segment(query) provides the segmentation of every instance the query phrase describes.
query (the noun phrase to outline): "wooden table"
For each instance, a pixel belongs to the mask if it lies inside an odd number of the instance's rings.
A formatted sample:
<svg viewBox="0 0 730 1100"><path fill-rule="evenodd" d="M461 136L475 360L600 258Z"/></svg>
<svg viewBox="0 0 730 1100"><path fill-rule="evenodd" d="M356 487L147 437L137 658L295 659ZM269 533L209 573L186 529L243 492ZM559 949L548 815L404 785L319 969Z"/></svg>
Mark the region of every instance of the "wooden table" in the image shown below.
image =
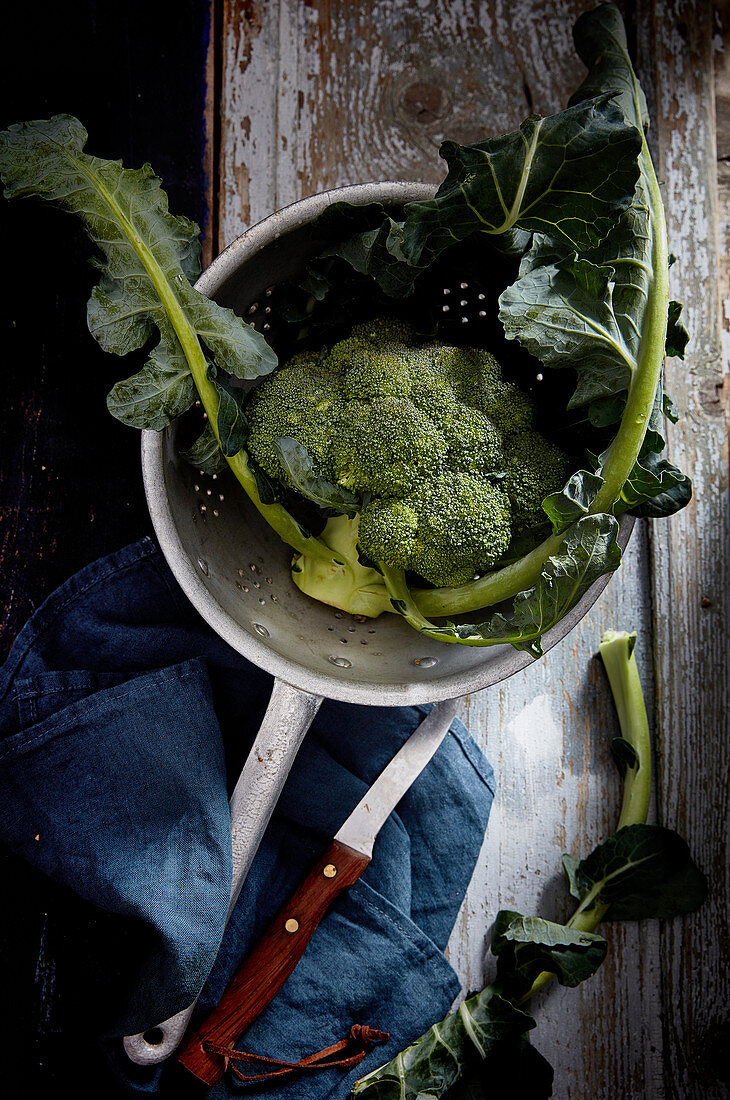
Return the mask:
<svg viewBox="0 0 730 1100"><path fill-rule="evenodd" d="M720 1098L730 1094L730 1002L727 835L729 654L727 365L730 352L730 63L721 48L730 10L701 0L628 0L622 5L653 121L651 141L668 212L672 296L683 302L692 338L685 361L668 360L667 384L683 415L671 433L670 454L695 480L691 507L669 521L638 524L620 573L585 620L548 656L508 682L464 701L464 718L498 770L498 792L486 842L449 949L466 989L480 987L492 966L485 958L487 931L500 906L560 919L570 909L558 874L562 852L586 853L615 827L620 787L607 750L615 722L604 677L594 655L605 627L638 630L638 658L656 732L656 820L680 830L711 883L703 911L683 921L607 927L610 954L598 976L576 990L551 989L537 1005L536 1045L555 1064L557 1098ZM584 0L367 0L190 0L178 4L127 2L123 11L89 0L68 11L14 10L5 26L14 57L5 122L67 109L81 115L92 133L91 150L136 165L149 158L165 181L173 210L204 220L206 258L272 209L333 185L398 178L438 181L443 174L436 151L444 136L466 142L515 127L528 113L559 110L582 77L569 32ZM8 292L2 473L3 653L27 615L57 583L85 563L149 531L138 471L138 437L106 416L102 400L114 374L84 329L83 305L90 283L81 235L53 212L4 215L14 276ZM94 915L6 853L2 867L15 899L3 914L3 968L12 1008L4 1027L25 1097L78 1078L73 1046L84 1007L74 1001L74 969L94 928ZM102 1066L90 1065L90 1095L113 1095Z"/></svg>

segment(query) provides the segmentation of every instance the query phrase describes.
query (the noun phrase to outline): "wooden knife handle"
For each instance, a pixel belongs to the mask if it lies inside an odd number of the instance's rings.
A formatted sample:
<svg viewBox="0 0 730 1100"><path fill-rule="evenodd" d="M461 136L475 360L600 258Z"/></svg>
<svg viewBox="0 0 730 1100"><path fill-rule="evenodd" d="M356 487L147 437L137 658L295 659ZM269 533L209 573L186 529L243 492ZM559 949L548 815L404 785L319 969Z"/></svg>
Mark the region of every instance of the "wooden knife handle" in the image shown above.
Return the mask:
<svg viewBox="0 0 730 1100"><path fill-rule="evenodd" d="M182 1065L208 1085L218 1083L226 1068L224 1056L207 1051L206 1043L229 1047L234 1043L274 997L296 966L315 930L334 900L356 882L370 861L369 857L334 840L292 897L279 912L231 981L218 1005L204 1023L182 1046L177 1056Z"/></svg>

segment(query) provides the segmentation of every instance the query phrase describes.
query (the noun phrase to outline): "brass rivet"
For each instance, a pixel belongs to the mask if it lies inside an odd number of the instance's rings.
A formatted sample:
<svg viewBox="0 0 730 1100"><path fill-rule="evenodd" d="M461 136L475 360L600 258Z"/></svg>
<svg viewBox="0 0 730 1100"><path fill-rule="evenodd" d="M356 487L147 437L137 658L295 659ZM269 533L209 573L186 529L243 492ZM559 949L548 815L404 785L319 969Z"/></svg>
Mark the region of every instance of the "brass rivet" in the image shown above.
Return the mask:
<svg viewBox="0 0 730 1100"><path fill-rule="evenodd" d="M299 922L293 918L289 918L285 924L285 928L287 932L292 933L296 932L299 928Z"/></svg>
<svg viewBox="0 0 730 1100"><path fill-rule="evenodd" d="M337 873L337 867L333 864L327 864L323 869L323 873L325 877L330 878L334 878Z"/></svg>

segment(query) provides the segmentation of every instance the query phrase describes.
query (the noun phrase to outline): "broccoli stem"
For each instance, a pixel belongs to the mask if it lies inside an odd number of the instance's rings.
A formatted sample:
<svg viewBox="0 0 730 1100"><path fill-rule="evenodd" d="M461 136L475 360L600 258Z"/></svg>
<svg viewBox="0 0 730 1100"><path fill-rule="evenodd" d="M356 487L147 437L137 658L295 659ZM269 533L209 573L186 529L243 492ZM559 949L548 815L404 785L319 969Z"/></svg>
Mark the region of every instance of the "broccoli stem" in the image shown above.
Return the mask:
<svg viewBox="0 0 730 1100"><path fill-rule="evenodd" d="M637 633L606 631L598 648L605 667L618 716L622 737L630 745L634 755L634 763L627 763L623 779L623 800L616 831L626 826L646 823L650 805L652 776L651 755L651 739L644 697L634 653ZM608 905L595 901L593 893L589 892L566 923L567 927L586 932L594 932L609 909ZM546 971L539 974L519 1003L528 1001L554 978L554 973Z"/></svg>
<svg viewBox="0 0 730 1100"><path fill-rule="evenodd" d="M375 618L384 611L392 611L391 601L379 572L360 563L357 553L359 515L351 518L345 515L339 515L329 519L320 536L321 543L327 548L327 559L316 558L307 552L296 556L292 566L292 579L299 589L312 598L350 613Z"/></svg>
<svg viewBox="0 0 730 1100"><path fill-rule="evenodd" d="M652 237L652 275L648 290L649 307L644 322L637 360L637 368L632 376L628 391L627 402L617 434L609 448L601 473L604 481L595 498L591 511L598 512L612 510L638 458L645 436L657 391L660 385L666 345L669 289L669 267L665 216L659 187L647 143L644 137L639 162L647 189L651 211Z"/></svg>
<svg viewBox="0 0 730 1100"><path fill-rule="evenodd" d="M646 433L656 394L660 385L665 352L668 293L668 257L664 211L659 187L645 137L639 161L647 190L652 216L652 278L649 288L648 305L635 369L629 383L626 406L616 435L608 449L601 472L603 483L589 509L590 514L621 511L621 492L638 458ZM549 557L560 552L566 533L551 536L517 562L461 586L431 590L412 589L413 602L422 616L436 617L480 610L510 598L537 583L543 566Z"/></svg>
<svg viewBox="0 0 730 1100"><path fill-rule="evenodd" d="M599 650L608 678L618 715L622 738L630 745L634 755L634 762L627 764L624 779L624 797L617 830L629 824L644 823L648 815L651 795L651 741L647 713L636 661L633 654L637 635L633 633L606 631L603 636Z"/></svg>

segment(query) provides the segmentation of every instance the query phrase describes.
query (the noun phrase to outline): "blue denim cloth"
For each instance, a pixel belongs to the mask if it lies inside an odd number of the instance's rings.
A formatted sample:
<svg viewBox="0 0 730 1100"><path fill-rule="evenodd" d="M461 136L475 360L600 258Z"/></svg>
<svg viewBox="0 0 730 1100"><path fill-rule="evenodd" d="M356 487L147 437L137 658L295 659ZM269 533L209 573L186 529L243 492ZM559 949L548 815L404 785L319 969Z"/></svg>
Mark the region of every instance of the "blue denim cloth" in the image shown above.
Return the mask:
<svg viewBox="0 0 730 1100"><path fill-rule="evenodd" d="M225 934L223 927L230 889L230 832L227 799L267 705L272 679L214 636L184 597L153 541L146 539L87 567L52 594L20 633L0 674L0 836L14 851L114 919L109 922L109 942L94 945L98 973L90 1015L128 1093L179 1097L195 1082L176 1064L154 1069L132 1066L121 1050L120 1036L150 1026L187 1005L204 985L195 1018L199 1023L216 1003L236 968L361 796L421 719L427 708L380 708L325 702L298 756ZM215 1098L249 1094L304 1100L345 1097L355 1079L382 1063L448 1011L460 985L443 953L481 846L494 790L493 772L461 723L455 720L450 734L383 828L364 876L326 915L293 975L241 1041L246 1050L293 1061L340 1040L357 1021L391 1033L390 1043L373 1049L355 1071L327 1070L250 1088L229 1077L207 1094Z"/></svg>

